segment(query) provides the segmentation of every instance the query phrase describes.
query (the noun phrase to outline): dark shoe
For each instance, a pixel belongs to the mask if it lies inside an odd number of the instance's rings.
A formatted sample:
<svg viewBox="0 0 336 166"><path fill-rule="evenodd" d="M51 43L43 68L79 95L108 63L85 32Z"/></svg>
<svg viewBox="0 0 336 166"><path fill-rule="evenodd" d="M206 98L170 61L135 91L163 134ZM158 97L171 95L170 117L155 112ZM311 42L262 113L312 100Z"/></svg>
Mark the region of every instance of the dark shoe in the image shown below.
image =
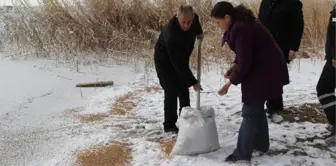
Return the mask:
<svg viewBox="0 0 336 166"><path fill-rule="evenodd" d="M324 139L328 139L330 137L335 136L335 127L331 126L329 127L328 125L327 130L331 133L325 134L323 136Z"/></svg>
<svg viewBox="0 0 336 166"><path fill-rule="evenodd" d="M254 149L253 152L264 154L268 152L270 150L264 150Z"/></svg>
<svg viewBox="0 0 336 166"><path fill-rule="evenodd" d="M331 135L335 135L336 129L335 127L331 126L326 129L330 132L331 132Z"/></svg>
<svg viewBox="0 0 336 166"><path fill-rule="evenodd" d="M259 157L265 154L266 153L259 150L253 150L252 156L257 157L255 156Z"/></svg>
<svg viewBox="0 0 336 166"><path fill-rule="evenodd" d="M164 128L164 131L167 133L172 133L177 134L179 130L175 125L174 127L166 128Z"/></svg>
<svg viewBox="0 0 336 166"><path fill-rule="evenodd" d="M268 110L268 113L267 118L269 118L271 122L272 121L274 123L281 123L283 120L283 115L282 117L281 112L284 110L276 110L276 111L274 110L270 111L272 110Z"/></svg>
<svg viewBox="0 0 336 166"><path fill-rule="evenodd" d="M273 114L279 114L283 112L285 110L278 110L268 109L267 107L266 112L268 114L268 118L271 118Z"/></svg>
<svg viewBox="0 0 336 166"><path fill-rule="evenodd" d="M277 111L272 110L267 108L266 110L267 116L268 118L272 118L273 114Z"/></svg>
<svg viewBox="0 0 336 166"><path fill-rule="evenodd" d="M225 162L233 163L240 162L238 163L247 162L251 162L248 160L242 160L236 156L232 154L228 156L225 160Z"/></svg>
<svg viewBox="0 0 336 166"><path fill-rule="evenodd" d="M329 146L335 146L336 144L336 136L334 135L332 136L331 136L326 139L325 140L326 144Z"/></svg>

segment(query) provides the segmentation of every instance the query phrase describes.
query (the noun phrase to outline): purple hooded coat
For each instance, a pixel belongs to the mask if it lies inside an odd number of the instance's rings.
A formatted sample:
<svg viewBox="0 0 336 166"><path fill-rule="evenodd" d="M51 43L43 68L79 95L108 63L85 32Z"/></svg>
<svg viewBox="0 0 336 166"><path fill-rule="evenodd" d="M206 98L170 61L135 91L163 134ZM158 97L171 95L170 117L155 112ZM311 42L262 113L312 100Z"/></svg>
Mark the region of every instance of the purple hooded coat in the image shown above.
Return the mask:
<svg viewBox="0 0 336 166"><path fill-rule="evenodd" d="M283 86L289 84L289 74L284 55L269 31L258 21L250 22L233 21L224 35L222 44L227 43L231 50L235 52L236 56L235 62L236 64L235 71L230 80L233 85L241 84L242 98L242 103L249 104L259 102L264 102L267 100L278 97L283 94Z"/></svg>

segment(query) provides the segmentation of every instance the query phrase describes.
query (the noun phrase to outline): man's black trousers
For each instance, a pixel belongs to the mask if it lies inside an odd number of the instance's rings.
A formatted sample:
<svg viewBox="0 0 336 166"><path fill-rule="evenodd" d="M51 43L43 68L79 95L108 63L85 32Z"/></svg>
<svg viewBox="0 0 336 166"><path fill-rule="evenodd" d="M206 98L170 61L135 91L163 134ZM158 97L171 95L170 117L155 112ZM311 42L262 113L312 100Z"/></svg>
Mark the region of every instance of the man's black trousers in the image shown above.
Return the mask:
<svg viewBox="0 0 336 166"><path fill-rule="evenodd" d="M186 106L190 106L190 100L189 87L183 83L183 80L180 80L178 76L170 72L165 71L161 69L157 68L157 74L160 84L164 91L164 121L163 123L165 131L175 127L176 127L175 123L177 122L178 116L177 110L178 108L178 101L179 103L179 113L181 113L182 108Z"/></svg>

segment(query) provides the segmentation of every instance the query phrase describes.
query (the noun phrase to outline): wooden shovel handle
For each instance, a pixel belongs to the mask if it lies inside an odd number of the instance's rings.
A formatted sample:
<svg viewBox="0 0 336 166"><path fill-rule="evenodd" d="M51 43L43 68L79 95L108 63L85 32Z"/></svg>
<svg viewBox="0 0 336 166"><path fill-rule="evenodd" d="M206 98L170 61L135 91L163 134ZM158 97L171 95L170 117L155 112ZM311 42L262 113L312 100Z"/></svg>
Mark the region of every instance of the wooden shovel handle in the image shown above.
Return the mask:
<svg viewBox="0 0 336 166"><path fill-rule="evenodd" d="M197 63L197 79L200 85L201 85L201 43L203 42L199 41L198 42L198 48ZM197 93L196 103L196 107L199 111L200 109L200 90L198 90Z"/></svg>

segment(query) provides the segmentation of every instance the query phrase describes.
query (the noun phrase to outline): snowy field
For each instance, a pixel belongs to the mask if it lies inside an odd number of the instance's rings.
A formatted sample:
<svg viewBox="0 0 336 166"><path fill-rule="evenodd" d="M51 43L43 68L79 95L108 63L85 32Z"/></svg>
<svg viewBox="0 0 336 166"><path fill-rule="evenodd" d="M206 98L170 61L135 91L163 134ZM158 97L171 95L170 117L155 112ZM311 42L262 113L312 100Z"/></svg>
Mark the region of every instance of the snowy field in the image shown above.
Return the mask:
<svg viewBox="0 0 336 166"><path fill-rule="evenodd" d="M190 157L177 156L170 158L165 157L164 151L156 140L169 139L171 135L161 134L163 113L163 93L158 87L158 82L154 71L145 71L140 68L135 70L133 66L125 66L115 65L105 66L95 65L79 66L79 71L60 63L49 60L15 60L1 59L0 64L0 75L2 76L0 90L0 166L74 166L76 162L76 155L80 150L85 149L93 145L102 145L108 142L127 142L133 151L130 165L143 166L171 165L176 166L184 166L225 165L224 160L233 150L236 144L238 128L242 119L240 115L241 103L241 96L239 87L232 87L226 96L219 97L216 93L225 80L217 69L202 74L202 83L204 91L201 95L201 105L211 106L215 109L216 121L221 149L211 153ZM279 151L290 148L282 154L255 156L252 161L253 165L268 166L326 166L335 164L335 153L327 148L322 149L312 145L318 143L324 145L323 139L316 139L312 142L297 141L308 137L321 136L321 133L327 133L326 124L310 123L311 122L295 123L283 122L279 124L269 121L271 144L271 151ZM286 106L294 104L313 103L317 102L315 87L324 62L318 61L313 63L312 60L301 60L292 64L290 74L291 84L285 88L284 98ZM98 81L112 80L116 83L112 87L98 88L75 88L76 83ZM191 90L192 106L195 106L196 93ZM123 111L130 113L123 115Z"/></svg>

